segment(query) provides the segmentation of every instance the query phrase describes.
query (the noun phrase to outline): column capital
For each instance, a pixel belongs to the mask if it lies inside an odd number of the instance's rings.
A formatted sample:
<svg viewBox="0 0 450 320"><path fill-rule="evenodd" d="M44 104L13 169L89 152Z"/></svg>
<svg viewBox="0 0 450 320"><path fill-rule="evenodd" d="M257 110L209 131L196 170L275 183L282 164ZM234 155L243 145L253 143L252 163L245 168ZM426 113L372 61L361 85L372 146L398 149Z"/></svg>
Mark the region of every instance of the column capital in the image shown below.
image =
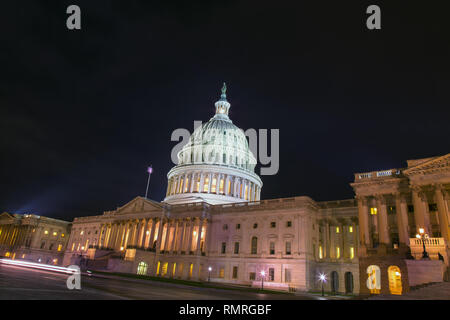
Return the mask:
<svg viewBox="0 0 450 320"><path fill-rule="evenodd" d="M355 197L357 201L361 202L362 205L367 206L368 204L368 197L366 196L358 195Z"/></svg>
<svg viewBox="0 0 450 320"><path fill-rule="evenodd" d="M377 194L374 196L377 202L378 203L382 205L386 205L386 195L382 194Z"/></svg>

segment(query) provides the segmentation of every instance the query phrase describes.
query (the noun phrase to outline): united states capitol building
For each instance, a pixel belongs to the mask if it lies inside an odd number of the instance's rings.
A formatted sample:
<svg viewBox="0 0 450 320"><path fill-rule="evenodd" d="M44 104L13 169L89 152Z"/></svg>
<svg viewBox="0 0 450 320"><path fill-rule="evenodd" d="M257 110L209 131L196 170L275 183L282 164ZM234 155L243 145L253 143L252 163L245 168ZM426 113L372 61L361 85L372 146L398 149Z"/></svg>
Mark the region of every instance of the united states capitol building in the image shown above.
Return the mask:
<svg viewBox="0 0 450 320"><path fill-rule="evenodd" d="M174 278L259 286L264 276L264 287L282 290L319 291L322 284L318 276L324 274L328 280L324 283L326 291L354 294L367 292L400 294L416 284L442 280L447 276L450 238L449 226L450 186L450 154L406 162L408 167L356 174L352 185L356 198L337 201L316 201L307 196L261 200L262 179L255 173L256 160L250 149L243 131L234 125L228 114L230 105L223 88L221 97L215 104L215 115L192 133L189 141L178 154L178 164L169 171L166 197L162 203L138 196L115 210L96 216L74 218L62 265L79 264L90 269ZM430 259L422 259L423 242L415 236L419 233L424 237ZM366 282L374 278L373 285Z"/></svg>

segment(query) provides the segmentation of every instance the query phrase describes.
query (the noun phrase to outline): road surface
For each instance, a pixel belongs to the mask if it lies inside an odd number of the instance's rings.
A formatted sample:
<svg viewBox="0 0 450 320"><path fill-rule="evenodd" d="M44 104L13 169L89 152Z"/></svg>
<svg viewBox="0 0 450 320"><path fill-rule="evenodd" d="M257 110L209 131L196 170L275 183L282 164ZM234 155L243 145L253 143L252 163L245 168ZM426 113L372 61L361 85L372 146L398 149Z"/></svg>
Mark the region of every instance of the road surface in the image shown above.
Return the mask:
<svg viewBox="0 0 450 320"><path fill-rule="evenodd" d="M210 300L214 299L221 300L225 299L242 300L263 300L267 299L276 300L281 299L285 300L296 299L305 300L320 299L320 297L308 294L270 294L211 288L202 288L170 283L120 278L103 278L92 276L81 276L81 290L69 290L65 283L69 275L14 266L0 265L0 299L62 299L66 300L77 299L92 300L117 299L180 300Z"/></svg>

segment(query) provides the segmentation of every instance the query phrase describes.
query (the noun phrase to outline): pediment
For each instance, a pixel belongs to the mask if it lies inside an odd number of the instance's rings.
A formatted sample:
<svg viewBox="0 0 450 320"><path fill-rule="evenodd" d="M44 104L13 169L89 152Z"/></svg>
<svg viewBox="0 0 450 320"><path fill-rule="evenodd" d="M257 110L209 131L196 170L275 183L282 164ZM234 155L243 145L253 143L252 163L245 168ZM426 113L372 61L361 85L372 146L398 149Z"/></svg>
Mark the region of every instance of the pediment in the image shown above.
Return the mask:
<svg viewBox="0 0 450 320"><path fill-rule="evenodd" d="M143 198L144 197L136 197L134 199L122 206L117 208L116 211L117 214L131 214L145 212L160 212L162 209L162 205L159 203L155 201Z"/></svg>
<svg viewBox="0 0 450 320"><path fill-rule="evenodd" d="M423 173L432 173L440 171L440 172L445 171L450 171L450 153L439 157L431 158L407 169L402 172L407 175L411 175Z"/></svg>
<svg viewBox="0 0 450 320"><path fill-rule="evenodd" d="M0 221L4 223L6 222L10 222L14 221L14 216L8 213L8 212L4 212L0 214Z"/></svg>

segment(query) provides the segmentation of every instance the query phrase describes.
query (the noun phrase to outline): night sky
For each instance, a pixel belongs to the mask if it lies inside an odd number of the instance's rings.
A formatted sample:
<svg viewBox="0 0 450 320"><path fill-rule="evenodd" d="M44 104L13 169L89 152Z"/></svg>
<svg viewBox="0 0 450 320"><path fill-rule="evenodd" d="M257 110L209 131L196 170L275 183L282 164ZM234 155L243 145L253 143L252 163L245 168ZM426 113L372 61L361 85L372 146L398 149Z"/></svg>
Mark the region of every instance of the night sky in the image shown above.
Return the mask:
<svg viewBox="0 0 450 320"><path fill-rule="evenodd" d="M218 100L222 83L227 82L231 119L239 128L280 129L280 170L276 176L263 176L262 199L307 195L319 201L352 198L353 173L405 167L407 159L435 156L450 153L450 62L450 23L442 2L382 1L187 1L180 3L169 1L75 1L10 1L3 3L0 12L0 210L15 213L31 213L70 220L77 216L101 214L144 194L147 180L146 167L152 163L154 170L150 185L150 199L163 200L167 185L166 175L172 166L169 153L176 142L170 141L172 131L179 128L193 129L193 120L208 120L214 115L214 102ZM82 30L70 32L66 27L66 7L71 4L80 5L82 13ZM366 27L366 9L369 4L379 4L382 11L382 30L369 31Z"/></svg>

